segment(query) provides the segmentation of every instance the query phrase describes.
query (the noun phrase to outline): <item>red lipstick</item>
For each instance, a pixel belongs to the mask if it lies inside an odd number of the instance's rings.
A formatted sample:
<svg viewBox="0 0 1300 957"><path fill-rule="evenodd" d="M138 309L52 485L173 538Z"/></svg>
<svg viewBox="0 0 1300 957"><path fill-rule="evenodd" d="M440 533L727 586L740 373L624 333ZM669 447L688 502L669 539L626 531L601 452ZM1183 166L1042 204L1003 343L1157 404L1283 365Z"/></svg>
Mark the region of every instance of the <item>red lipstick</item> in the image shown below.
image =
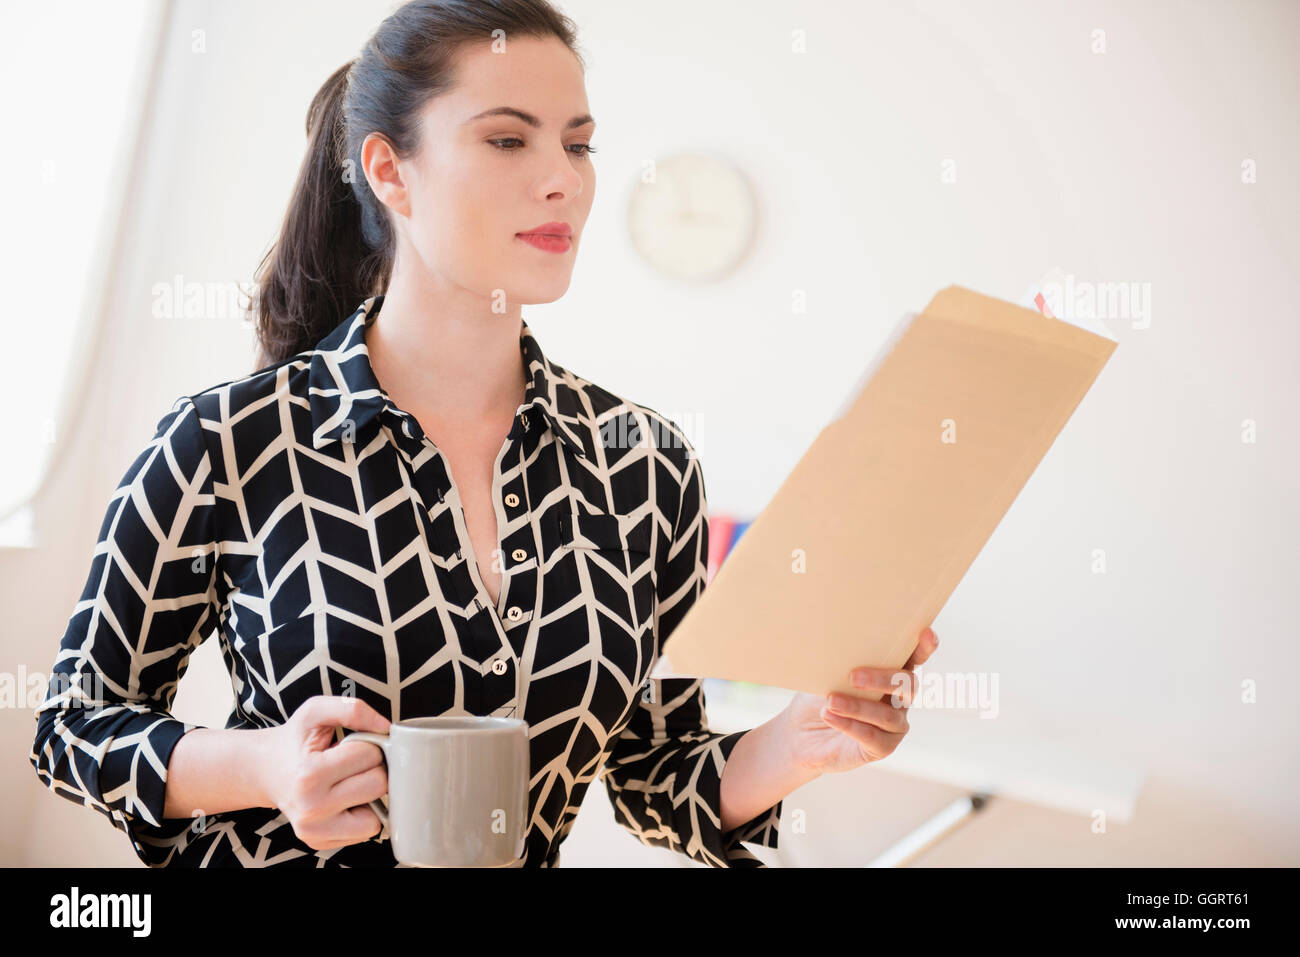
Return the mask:
<svg viewBox="0 0 1300 957"><path fill-rule="evenodd" d="M515 234L518 238L541 250L550 252L561 253L568 251L571 245L572 230L568 223L560 222L548 222L528 231Z"/></svg>

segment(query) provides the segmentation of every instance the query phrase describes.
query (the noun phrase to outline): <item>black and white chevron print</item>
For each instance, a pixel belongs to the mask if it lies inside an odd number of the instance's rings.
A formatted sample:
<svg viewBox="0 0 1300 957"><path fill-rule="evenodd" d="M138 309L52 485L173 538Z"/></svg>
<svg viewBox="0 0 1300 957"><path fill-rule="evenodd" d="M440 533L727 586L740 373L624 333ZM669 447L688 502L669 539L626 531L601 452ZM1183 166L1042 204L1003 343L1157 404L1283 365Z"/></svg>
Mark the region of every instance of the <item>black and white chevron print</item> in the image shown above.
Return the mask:
<svg viewBox="0 0 1300 957"><path fill-rule="evenodd" d="M185 819L162 818L169 757L178 739L194 727L168 713L191 652L215 632L230 675L235 700L226 728L263 728L282 723L310 696L356 694L390 719L453 714L523 717L530 728L531 776L525 867L555 867L589 783L599 775L609 792L618 822L645 844L668 847L708 866L763 866L741 841L776 847L782 803L727 833L719 830L720 772L742 734L709 731L701 680L646 678L665 640L704 587L708 544L707 503L699 460L678 426L650 408L624 400L547 360L526 322L519 342L530 380L492 482L504 571L499 600L493 607L473 561L464 516L444 459L412 416L393 405L370 368L364 333L383 303L379 295L366 301L315 348L247 376L177 400L121 481L104 517L85 586L60 644L29 760L53 792L97 810L128 835L140 859L150 866L396 866L386 831L365 842L321 852L303 844L279 809L258 808Z"/></svg>

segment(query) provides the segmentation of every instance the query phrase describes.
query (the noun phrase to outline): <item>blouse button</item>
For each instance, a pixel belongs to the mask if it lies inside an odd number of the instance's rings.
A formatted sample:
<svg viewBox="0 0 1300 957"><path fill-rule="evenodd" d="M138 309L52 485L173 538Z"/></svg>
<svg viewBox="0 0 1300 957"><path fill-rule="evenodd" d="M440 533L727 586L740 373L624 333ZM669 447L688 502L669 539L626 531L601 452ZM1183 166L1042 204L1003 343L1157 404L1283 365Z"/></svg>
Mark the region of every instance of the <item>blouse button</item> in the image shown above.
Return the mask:
<svg viewBox="0 0 1300 957"><path fill-rule="evenodd" d="M508 507L516 507L519 503L520 500L517 494L513 493L506 494L505 502Z"/></svg>
<svg viewBox="0 0 1300 957"><path fill-rule="evenodd" d="M492 672L497 675L502 675L506 673L508 666L506 662L503 658L496 658L492 663Z"/></svg>
<svg viewBox="0 0 1300 957"><path fill-rule="evenodd" d="M513 623L518 621L523 617L523 612L519 606L511 606L507 611L507 616Z"/></svg>
<svg viewBox="0 0 1300 957"><path fill-rule="evenodd" d="M520 548L514 550L512 553L513 560L517 562L521 562L525 560L527 556L527 552L524 549Z"/></svg>

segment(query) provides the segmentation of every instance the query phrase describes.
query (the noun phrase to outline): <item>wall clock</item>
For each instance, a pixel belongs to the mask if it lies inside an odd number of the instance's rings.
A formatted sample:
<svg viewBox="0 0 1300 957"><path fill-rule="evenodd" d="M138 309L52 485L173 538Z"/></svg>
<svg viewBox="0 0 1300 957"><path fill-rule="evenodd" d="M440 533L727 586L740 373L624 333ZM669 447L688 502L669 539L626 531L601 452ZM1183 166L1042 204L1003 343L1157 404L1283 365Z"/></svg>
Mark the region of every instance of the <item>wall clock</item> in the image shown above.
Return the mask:
<svg viewBox="0 0 1300 957"><path fill-rule="evenodd" d="M628 230L635 250L660 274L680 279L699 280L717 279L731 271L747 254L756 230L756 198L745 176L734 165L721 158L705 154L686 153L657 160L647 176L633 186L628 205Z"/></svg>

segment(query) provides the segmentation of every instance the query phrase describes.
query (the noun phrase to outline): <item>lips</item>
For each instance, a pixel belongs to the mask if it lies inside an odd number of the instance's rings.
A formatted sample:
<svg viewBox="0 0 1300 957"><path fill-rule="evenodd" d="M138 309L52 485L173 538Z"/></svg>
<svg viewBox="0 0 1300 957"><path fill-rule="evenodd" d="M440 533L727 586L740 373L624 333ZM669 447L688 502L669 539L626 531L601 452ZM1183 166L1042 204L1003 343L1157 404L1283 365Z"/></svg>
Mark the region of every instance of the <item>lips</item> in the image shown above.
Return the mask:
<svg viewBox="0 0 1300 957"><path fill-rule="evenodd" d="M563 253L568 252L572 245L571 238L564 236L531 233L529 234L519 234L518 239L523 242L541 250L551 253Z"/></svg>
<svg viewBox="0 0 1300 957"><path fill-rule="evenodd" d="M544 224L526 232L517 233L517 238L540 250L552 253L564 253L569 251L572 246L572 231L569 224L557 221Z"/></svg>
<svg viewBox="0 0 1300 957"><path fill-rule="evenodd" d="M548 222L528 231L517 234L522 237L546 237L571 238L572 230L568 223L561 222Z"/></svg>

